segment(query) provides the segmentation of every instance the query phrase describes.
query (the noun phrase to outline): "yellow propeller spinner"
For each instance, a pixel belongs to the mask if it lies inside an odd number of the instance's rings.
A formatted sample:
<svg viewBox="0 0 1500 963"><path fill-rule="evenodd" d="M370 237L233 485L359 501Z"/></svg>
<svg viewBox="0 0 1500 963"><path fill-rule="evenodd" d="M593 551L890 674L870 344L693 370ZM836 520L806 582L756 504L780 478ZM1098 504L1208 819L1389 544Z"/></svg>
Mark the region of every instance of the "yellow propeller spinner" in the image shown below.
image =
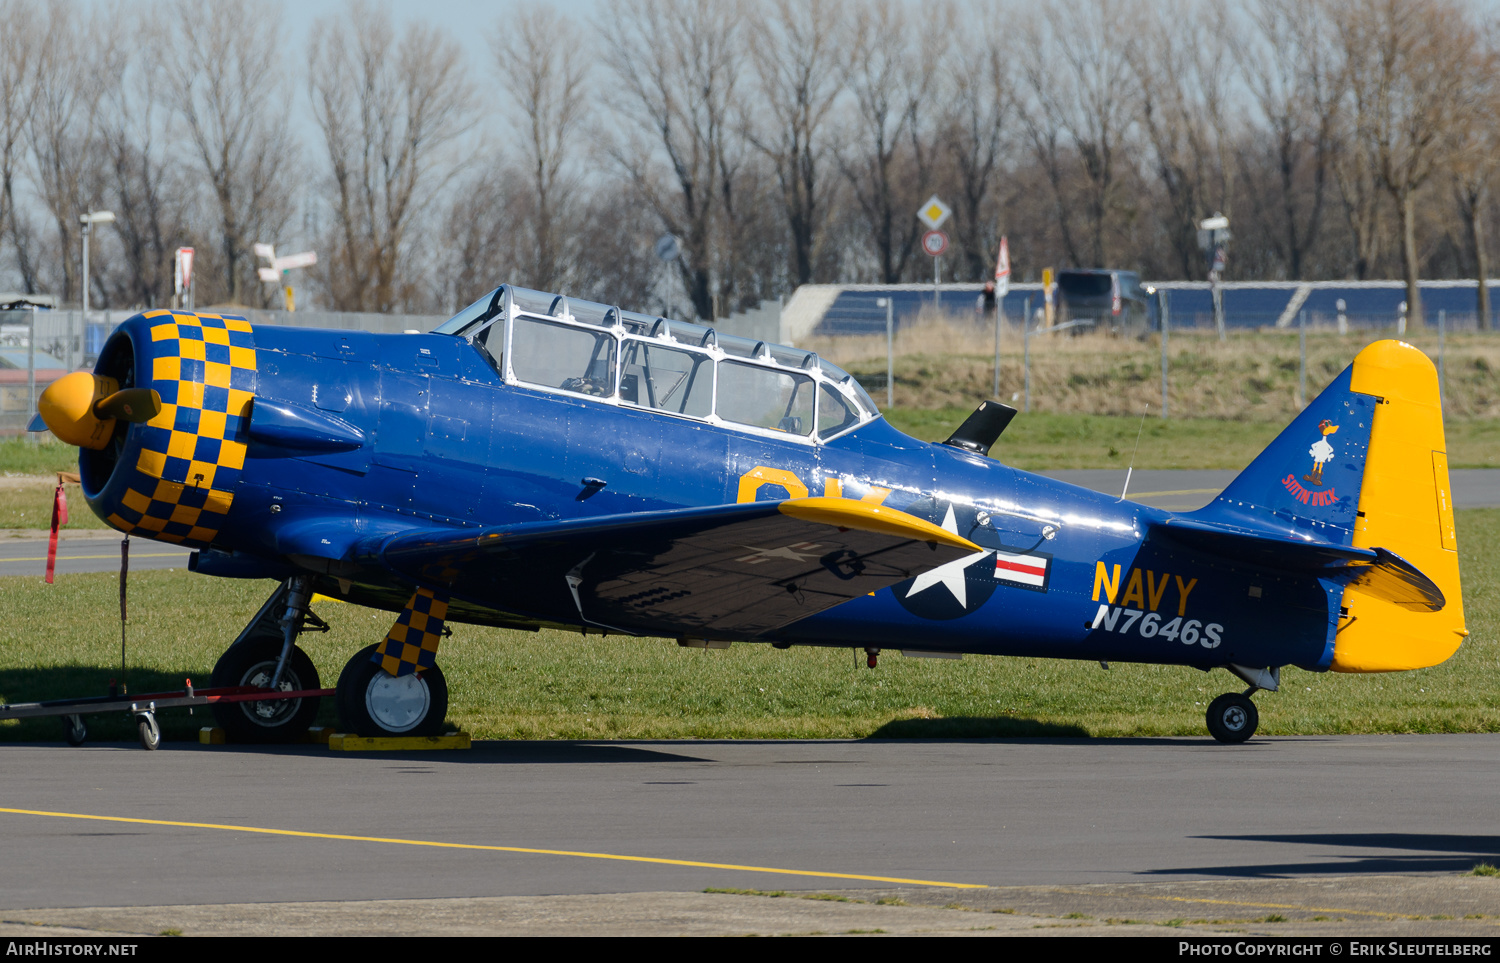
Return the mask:
<svg viewBox="0 0 1500 963"><path fill-rule="evenodd" d="M73 372L55 381L43 391L37 402L38 413L48 429L60 439L72 445L98 450L105 447L112 436L116 420L138 423L148 422L161 411L160 395L152 388L120 389L116 379L86 372Z"/></svg>

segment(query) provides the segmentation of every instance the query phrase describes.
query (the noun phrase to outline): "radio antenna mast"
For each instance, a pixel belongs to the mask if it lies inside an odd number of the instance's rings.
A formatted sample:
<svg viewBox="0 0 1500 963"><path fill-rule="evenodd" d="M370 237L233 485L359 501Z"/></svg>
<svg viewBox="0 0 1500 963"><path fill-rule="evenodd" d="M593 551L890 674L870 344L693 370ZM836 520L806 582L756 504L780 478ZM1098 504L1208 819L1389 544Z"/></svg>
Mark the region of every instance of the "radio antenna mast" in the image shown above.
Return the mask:
<svg viewBox="0 0 1500 963"><path fill-rule="evenodd" d="M1143 412L1135 445L1129 465L1127 469L1127 473L1122 493L1118 501L1123 502L1127 495L1133 469L1133 463L1138 451L1140 438L1143 432L1144 422L1148 409L1143 409Z"/></svg>

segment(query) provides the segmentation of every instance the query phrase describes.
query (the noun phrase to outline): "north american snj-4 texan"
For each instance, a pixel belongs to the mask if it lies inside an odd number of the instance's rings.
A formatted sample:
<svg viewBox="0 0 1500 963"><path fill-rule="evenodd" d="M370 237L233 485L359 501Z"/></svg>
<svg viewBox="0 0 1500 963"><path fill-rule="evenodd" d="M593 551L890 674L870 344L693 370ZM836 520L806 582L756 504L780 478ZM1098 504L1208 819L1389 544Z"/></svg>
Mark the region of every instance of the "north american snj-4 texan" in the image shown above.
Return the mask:
<svg viewBox="0 0 1500 963"><path fill-rule="evenodd" d="M121 324L103 347L94 371L70 374L45 390L35 423L80 448L80 475L90 509L120 532L196 548L191 567L201 575L277 580L279 588L216 664L213 685L318 689L315 667L295 643L314 592L400 614L385 637L350 657L335 689L341 725L363 735L437 733L448 708L440 648L447 622L675 638L685 645L721 647L734 641L879 649L1171 664L1226 669L1249 688L1218 697L1207 710L1208 731L1225 743L1247 740L1258 726L1251 693L1278 688L1280 667L1374 673L1431 666L1448 658L1466 637L1437 376L1423 353L1397 340L1372 343L1205 509L1177 514L1015 470L987 456L1015 410L987 401L944 444L921 443L891 427L853 377L811 352L719 334L711 328L502 285L429 334L388 335L256 325L229 315L152 309ZM283 741L300 737L317 713L317 698L214 705L219 723L238 741Z"/></svg>

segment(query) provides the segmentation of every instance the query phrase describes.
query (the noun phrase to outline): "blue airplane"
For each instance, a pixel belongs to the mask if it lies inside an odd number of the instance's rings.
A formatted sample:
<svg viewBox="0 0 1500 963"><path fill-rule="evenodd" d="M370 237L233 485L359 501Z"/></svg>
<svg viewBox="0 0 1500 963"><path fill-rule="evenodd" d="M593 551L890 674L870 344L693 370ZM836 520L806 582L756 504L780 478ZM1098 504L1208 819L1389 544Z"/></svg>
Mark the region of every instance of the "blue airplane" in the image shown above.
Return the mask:
<svg viewBox="0 0 1500 963"><path fill-rule="evenodd" d="M399 614L387 635L349 658L334 691L341 725L364 736L440 733L449 694L437 657L450 622L677 639L684 646L722 648L735 641L865 648L872 668L879 653L1022 656L1225 668L1249 688L1217 697L1206 712L1209 732L1221 742L1244 742L1259 724L1252 693L1277 689L1281 666L1360 673L1412 669L1442 663L1466 637L1437 376L1423 353L1397 340L1370 344L1210 506L1188 513L1169 512L1012 469L987 454L1016 411L987 401L943 444L922 443L892 428L852 376L809 351L719 334L712 328L503 285L430 333L394 335L257 325L229 315L152 309L123 323L104 346L94 371L70 374L43 392L34 424L79 447L82 488L92 511L120 532L196 548L190 567L201 575L276 580L280 585L217 663L211 684L299 692L320 689L315 667L297 645L314 592ZM213 706L219 723L239 742L298 739L319 709L311 697Z"/></svg>

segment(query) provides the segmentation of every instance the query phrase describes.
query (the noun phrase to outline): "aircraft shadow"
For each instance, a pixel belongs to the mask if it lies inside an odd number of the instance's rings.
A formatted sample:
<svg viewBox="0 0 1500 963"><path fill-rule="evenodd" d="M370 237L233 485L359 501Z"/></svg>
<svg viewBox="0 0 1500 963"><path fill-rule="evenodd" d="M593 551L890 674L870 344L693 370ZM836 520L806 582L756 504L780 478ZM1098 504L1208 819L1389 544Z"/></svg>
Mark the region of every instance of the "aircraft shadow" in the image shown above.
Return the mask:
<svg viewBox="0 0 1500 963"><path fill-rule="evenodd" d="M949 718L892 720L867 736L868 740L899 739L972 739L1018 737L1044 737L1069 739L1088 738L1087 731L1077 726L1042 722L1034 719L1007 717L953 717Z"/></svg>
<svg viewBox="0 0 1500 963"><path fill-rule="evenodd" d="M1435 872L1456 873L1467 872L1478 863L1495 862L1500 855L1500 836L1411 833L1308 833L1288 834L1204 835L1191 838L1233 841L1283 843L1304 846L1333 846L1370 850L1410 850L1413 854L1343 854L1319 857L1296 862L1151 870L1146 875L1253 877L1274 878L1307 875L1401 874Z"/></svg>

